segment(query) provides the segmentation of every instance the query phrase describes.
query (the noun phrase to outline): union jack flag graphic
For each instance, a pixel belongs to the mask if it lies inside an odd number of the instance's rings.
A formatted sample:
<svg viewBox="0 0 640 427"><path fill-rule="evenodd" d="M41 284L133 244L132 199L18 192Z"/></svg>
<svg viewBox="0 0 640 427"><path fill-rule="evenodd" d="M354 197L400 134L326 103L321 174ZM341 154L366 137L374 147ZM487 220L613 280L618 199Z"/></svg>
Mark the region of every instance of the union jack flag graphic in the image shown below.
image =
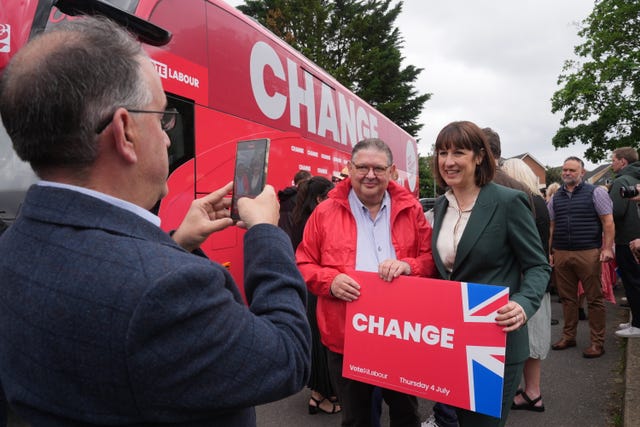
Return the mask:
<svg viewBox="0 0 640 427"><path fill-rule="evenodd" d="M469 389L469 410L479 412L497 417L501 417L501 400L486 397L491 396L502 395L504 378L505 348L488 346L467 345L467 369ZM469 323L495 323L495 318L497 314L497 310L505 304L505 298L508 299L508 288L461 282L461 286L464 322Z"/></svg>
<svg viewBox="0 0 640 427"><path fill-rule="evenodd" d="M376 273L350 272L351 276L361 285L361 296L354 302L346 304L343 375L352 379L496 417L501 417L503 383L504 379L506 335L495 321L497 310L508 302L508 287L402 276L389 283L382 281Z"/></svg>

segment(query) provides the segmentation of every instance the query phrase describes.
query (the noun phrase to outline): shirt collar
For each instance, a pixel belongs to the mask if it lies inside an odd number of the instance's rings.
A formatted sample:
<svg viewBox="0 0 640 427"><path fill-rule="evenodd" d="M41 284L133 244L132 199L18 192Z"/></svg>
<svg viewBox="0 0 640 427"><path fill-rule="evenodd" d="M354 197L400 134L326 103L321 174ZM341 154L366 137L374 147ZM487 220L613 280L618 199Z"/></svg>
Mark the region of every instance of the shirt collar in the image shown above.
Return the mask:
<svg viewBox="0 0 640 427"><path fill-rule="evenodd" d="M93 197L133 213L139 216L157 226L160 227L161 219L147 210L130 202L111 196L107 194L83 187L74 185L44 180L40 180L36 185L65 189L78 192L88 196Z"/></svg>

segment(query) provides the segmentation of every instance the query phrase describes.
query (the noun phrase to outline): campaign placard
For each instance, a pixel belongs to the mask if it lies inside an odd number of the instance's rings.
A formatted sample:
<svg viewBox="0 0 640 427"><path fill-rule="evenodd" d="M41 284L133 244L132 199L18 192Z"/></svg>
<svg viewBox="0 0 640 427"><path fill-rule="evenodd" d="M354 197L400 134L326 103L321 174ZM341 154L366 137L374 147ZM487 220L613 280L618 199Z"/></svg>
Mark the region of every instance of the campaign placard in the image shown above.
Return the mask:
<svg viewBox="0 0 640 427"><path fill-rule="evenodd" d="M361 295L357 301L348 304L346 313L343 376L375 385L496 417L501 416L506 334L495 322L497 310L508 302L508 287L403 276L391 282L383 282L376 273L352 272L351 276L362 286Z"/></svg>

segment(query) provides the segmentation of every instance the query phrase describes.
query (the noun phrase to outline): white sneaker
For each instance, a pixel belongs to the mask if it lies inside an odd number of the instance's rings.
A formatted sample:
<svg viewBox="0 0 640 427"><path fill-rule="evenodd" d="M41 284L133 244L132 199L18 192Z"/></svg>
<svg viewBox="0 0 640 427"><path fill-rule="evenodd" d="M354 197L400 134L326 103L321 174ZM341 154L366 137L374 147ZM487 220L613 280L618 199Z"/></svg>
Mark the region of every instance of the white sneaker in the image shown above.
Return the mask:
<svg viewBox="0 0 640 427"><path fill-rule="evenodd" d="M439 427L437 423L436 422L434 415L431 415L426 421L422 422L421 427Z"/></svg>
<svg viewBox="0 0 640 427"><path fill-rule="evenodd" d="M626 329L616 331L615 333L618 337L627 338L640 338L640 328L634 327L632 326Z"/></svg>
<svg viewBox="0 0 640 427"><path fill-rule="evenodd" d="M631 323L620 323L618 326L618 330L620 330L627 329L631 327Z"/></svg>

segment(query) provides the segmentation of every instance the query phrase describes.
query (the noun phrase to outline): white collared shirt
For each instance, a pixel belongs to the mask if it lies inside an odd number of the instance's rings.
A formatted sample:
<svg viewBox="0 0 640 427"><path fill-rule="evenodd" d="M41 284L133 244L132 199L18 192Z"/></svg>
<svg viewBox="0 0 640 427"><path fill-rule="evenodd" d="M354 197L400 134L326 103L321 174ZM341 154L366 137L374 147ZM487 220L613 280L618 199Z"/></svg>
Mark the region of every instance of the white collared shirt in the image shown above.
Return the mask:
<svg viewBox="0 0 640 427"><path fill-rule="evenodd" d="M147 210L139 206L124 200L93 190L83 187L67 184L43 180L37 182L37 185L49 187L60 188L78 192L98 199L126 210L139 216L157 226L160 227L161 219Z"/></svg>

